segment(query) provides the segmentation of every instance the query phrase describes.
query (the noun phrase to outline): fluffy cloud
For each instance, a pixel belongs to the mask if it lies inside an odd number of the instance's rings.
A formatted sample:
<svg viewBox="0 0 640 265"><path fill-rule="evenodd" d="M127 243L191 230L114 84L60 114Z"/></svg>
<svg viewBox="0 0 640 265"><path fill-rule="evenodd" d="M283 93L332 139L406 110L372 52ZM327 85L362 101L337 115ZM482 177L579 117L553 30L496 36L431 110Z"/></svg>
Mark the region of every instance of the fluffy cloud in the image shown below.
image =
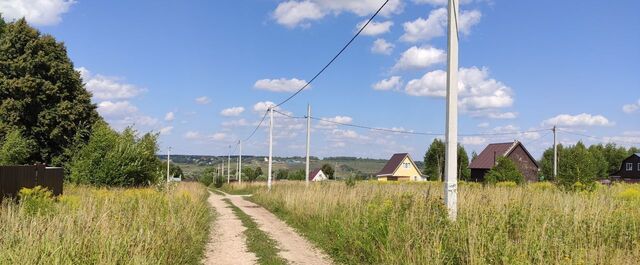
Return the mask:
<svg viewBox="0 0 640 265"><path fill-rule="evenodd" d="M413 0L414 3L419 4L430 4L436 6L443 6L448 4L448 0ZM475 0L463 0L459 1L459 4L468 4L474 1Z"/></svg>
<svg viewBox="0 0 640 265"><path fill-rule="evenodd" d="M172 126L169 126L161 128L159 132L160 132L161 135L170 135L174 127Z"/></svg>
<svg viewBox="0 0 640 265"><path fill-rule="evenodd" d="M446 8L439 8L431 11L426 19L418 18L416 20L404 23L403 26L405 33L401 36L401 40L408 42L415 42L424 40L427 41L433 38L444 36L446 32L448 13ZM470 34L471 27L479 23L482 15L480 11L476 10L469 11L461 11L460 18L458 26L459 32L466 35Z"/></svg>
<svg viewBox="0 0 640 265"><path fill-rule="evenodd" d="M119 99L129 99L135 97L144 91L144 90L133 85L121 82L121 78L104 76L99 74L95 75L91 73L88 69L82 67L75 69L79 71L87 89L93 94L93 98L98 100Z"/></svg>
<svg viewBox="0 0 640 265"><path fill-rule="evenodd" d="M195 140L201 138L201 134L199 132L195 131L189 131L184 134L184 138L190 140Z"/></svg>
<svg viewBox="0 0 640 265"><path fill-rule="evenodd" d="M238 120L226 121L222 123L222 126L227 127L236 127L247 126L251 125L244 119L240 119Z"/></svg>
<svg viewBox="0 0 640 265"><path fill-rule="evenodd" d="M487 142L487 139L483 137L475 136L466 136L461 138L460 143L464 145L481 145Z"/></svg>
<svg viewBox="0 0 640 265"><path fill-rule="evenodd" d="M97 109L100 114L101 115L106 118L111 118L124 117L128 115L136 113L138 110L137 108L127 101L114 102L110 101L104 101L97 104Z"/></svg>
<svg viewBox="0 0 640 265"><path fill-rule="evenodd" d="M376 83L372 86L374 90L398 90L402 87L403 83L403 82L400 76L393 76L387 79L384 79Z"/></svg>
<svg viewBox="0 0 640 265"><path fill-rule="evenodd" d="M636 102L638 103L627 104L622 107L623 111L628 114L632 113L640 109L640 99Z"/></svg>
<svg viewBox="0 0 640 265"><path fill-rule="evenodd" d="M476 67L470 68L460 68L458 85L459 89L459 104L465 111L473 111L511 107L514 101L511 89L502 83L489 77L488 69L484 68L480 69ZM422 78L409 81L405 87L405 92L410 95L417 96L442 97L446 97L446 72L441 70L437 70L426 73ZM500 114L501 118L509 118L515 114ZM498 119L498 116L493 117Z"/></svg>
<svg viewBox="0 0 640 265"><path fill-rule="evenodd" d="M374 13L380 6L381 2L377 0L304 0L300 1L292 0L279 3L272 15L276 22L287 27L292 28L298 26L309 26L312 21L319 20L329 14L337 15L343 12L348 12L353 13L359 16L364 16ZM390 0L381 11L381 15L386 16L395 13L401 12L403 6L400 0Z"/></svg>
<svg viewBox="0 0 640 265"><path fill-rule="evenodd" d="M19 19L20 18L25 17L28 22L37 25L53 25L57 24L62 20L61 15L67 12L72 5L77 2L73 0L4 0L0 2L0 12L2 16L9 20Z"/></svg>
<svg viewBox="0 0 640 265"><path fill-rule="evenodd" d="M367 26L362 32L363 35L374 36L389 32L391 27L394 23L393 22L389 20L390 21L379 22L371 21ZM368 20L365 20L361 22L356 26L356 31L359 31L364 25L367 21Z"/></svg>
<svg viewBox="0 0 640 265"><path fill-rule="evenodd" d="M254 87L258 89L270 91L275 92L294 92L304 86L307 82L304 80L294 78L290 79L281 78L279 79L262 79L255 82ZM306 89L312 88L311 86L307 86Z"/></svg>
<svg viewBox="0 0 640 265"><path fill-rule="evenodd" d="M211 103L211 99L206 96L203 96L196 98L195 101L197 104L204 105Z"/></svg>
<svg viewBox="0 0 640 265"><path fill-rule="evenodd" d="M373 43L371 50L372 53L389 55L393 51L394 45L390 43L383 39L376 39Z"/></svg>
<svg viewBox="0 0 640 265"><path fill-rule="evenodd" d="M220 132L218 133L214 133L214 134L210 136L210 138L216 141L220 141L226 139L227 135L224 133L220 133Z"/></svg>
<svg viewBox="0 0 640 265"><path fill-rule="evenodd" d="M224 109L219 113L223 116L230 117L234 116L238 116L244 112L244 107L233 107L231 108Z"/></svg>
<svg viewBox="0 0 640 265"><path fill-rule="evenodd" d="M405 51L392 69L398 70L407 69L419 69L428 67L437 64L443 63L446 59L446 55L445 51L432 47L420 47L413 46Z"/></svg>
<svg viewBox="0 0 640 265"><path fill-rule="evenodd" d="M253 110L258 113L262 114L267 111L269 107L277 105L274 102L268 101L257 102L253 107Z"/></svg>
<svg viewBox="0 0 640 265"><path fill-rule="evenodd" d="M170 112L166 113L164 120L167 121L173 121L175 119L175 115L174 112Z"/></svg>
<svg viewBox="0 0 640 265"><path fill-rule="evenodd" d="M581 126L611 126L615 124L610 121L605 117L601 115L593 115L585 113L575 115L561 114L549 119L542 122L543 126L555 126L553 125L562 126L572 127Z"/></svg>

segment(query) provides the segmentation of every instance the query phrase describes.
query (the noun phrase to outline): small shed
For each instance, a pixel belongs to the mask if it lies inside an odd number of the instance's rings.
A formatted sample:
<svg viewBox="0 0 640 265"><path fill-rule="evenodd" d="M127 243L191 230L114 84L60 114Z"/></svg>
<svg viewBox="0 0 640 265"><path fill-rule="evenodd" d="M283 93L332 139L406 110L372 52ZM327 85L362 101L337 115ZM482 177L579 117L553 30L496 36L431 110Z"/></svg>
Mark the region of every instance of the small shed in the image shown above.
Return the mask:
<svg viewBox="0 0 640 265"><path fill-rule="evenodd" d="M386 164L380 172L376 175L379 182L380 181L424 181L428 179L424 176L423 176L413 160L408 153L399 153L393 155Z"/></svg>
<svg viewBox="0 0 640 265"><path fill-rule="evenodd" d="M316 169L309 173L309 180L312 181L323 181L328 179L328 178L324 172L320 169Z"/></svg>
<svg viewBox="0 0 640 265"><path fill-rule="evenodd" d="M539 167L538 163L527 150L522 143L517 140L513 142L501 143L493 143L488 145L471 163L469 167L471 170L471 180L480 182L484 181L485 174L496 165L498 157L506 157L513 161L518 169L524 176L526 181L531 182L538 181L538 175Z"/></svg>

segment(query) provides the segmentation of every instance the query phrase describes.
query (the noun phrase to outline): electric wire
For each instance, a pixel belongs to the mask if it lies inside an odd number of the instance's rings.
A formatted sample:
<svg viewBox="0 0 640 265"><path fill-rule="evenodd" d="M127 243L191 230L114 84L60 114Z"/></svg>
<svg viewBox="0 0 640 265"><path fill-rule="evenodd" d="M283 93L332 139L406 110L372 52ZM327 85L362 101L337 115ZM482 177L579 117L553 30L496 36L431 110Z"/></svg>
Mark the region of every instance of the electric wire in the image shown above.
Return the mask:
<svg viewBox="0 0 640 265"><path fill-rule="evenodd" d="M558 128L558 131L564 134L586 137L604 142L619 142L631 144L636 144L640 145L640 142L630 141L629 141L622 139L617 139L614 141L605 137L599 137L571 131L560 128Z"/></svg>
<svg viewBox="0 0 640 265"><path fill-rule="evenodd" d="M318 77L334 62L361 33L365 29L384 7L390 0L386 0L380 7L369 19L359 30L343 47L320 71L307 82L301 88L284 100L278 104L273 107L278 107L284 104L296 96L306 88Z"/></svg>

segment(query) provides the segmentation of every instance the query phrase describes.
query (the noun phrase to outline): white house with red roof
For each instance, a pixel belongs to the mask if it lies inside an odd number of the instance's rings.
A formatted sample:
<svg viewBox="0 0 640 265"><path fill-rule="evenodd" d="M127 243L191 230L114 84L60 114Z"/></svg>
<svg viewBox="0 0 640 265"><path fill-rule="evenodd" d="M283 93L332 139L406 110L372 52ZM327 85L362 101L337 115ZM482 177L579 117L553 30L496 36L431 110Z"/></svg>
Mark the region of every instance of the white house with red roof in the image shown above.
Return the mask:
<svg viewBox="0 0 640 265"><path fill-rule="evenodd" d="M321 181L328 180L328 178L324 172L320 169L316 169L309 173L309 180L312 181Z"/></svg>

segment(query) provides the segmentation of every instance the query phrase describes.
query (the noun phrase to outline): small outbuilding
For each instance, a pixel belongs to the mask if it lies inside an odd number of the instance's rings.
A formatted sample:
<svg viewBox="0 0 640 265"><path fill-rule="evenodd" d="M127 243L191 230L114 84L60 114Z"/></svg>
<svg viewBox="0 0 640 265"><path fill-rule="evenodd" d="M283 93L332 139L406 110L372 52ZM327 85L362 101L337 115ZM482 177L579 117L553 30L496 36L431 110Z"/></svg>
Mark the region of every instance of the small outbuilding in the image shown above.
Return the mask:
<svg viewBox="0 0 640 265"><path fill-rule="evenodd" d="M411 158L408 153L401 153L397 154L394 154L379 173L376 174L378 181L424 181L428 179L421 174L419 169Z"/></svg>
<svg viewBox="0 0 640 265"><path fill-rule="evenodd" d="M621 164L620 170L611 175L611 179L615 181L636 182L640 182L640 153L635 153L623 160Z"/></svg>
<svg viewBox="0 0 640 265"><path fill-rule="evenodd" d="M538 175L539 167L538 163L527 150L522 143L517 140L513 142L501 143L494 143L490 144L473 160L469 166L471 173L471 180L481 182L483 182L485 174L497 164L498 157L506 157L513 161L518 169L523 175L526 181L531 182L538 181Z"/></svg>
<svg viewBox="0 0 640 265"><path fill-rule="evenodd" d="M321 169L316 169L309 173L309 180L312 181L324 181L328 179L328 178L325 174Z"/></svg>

